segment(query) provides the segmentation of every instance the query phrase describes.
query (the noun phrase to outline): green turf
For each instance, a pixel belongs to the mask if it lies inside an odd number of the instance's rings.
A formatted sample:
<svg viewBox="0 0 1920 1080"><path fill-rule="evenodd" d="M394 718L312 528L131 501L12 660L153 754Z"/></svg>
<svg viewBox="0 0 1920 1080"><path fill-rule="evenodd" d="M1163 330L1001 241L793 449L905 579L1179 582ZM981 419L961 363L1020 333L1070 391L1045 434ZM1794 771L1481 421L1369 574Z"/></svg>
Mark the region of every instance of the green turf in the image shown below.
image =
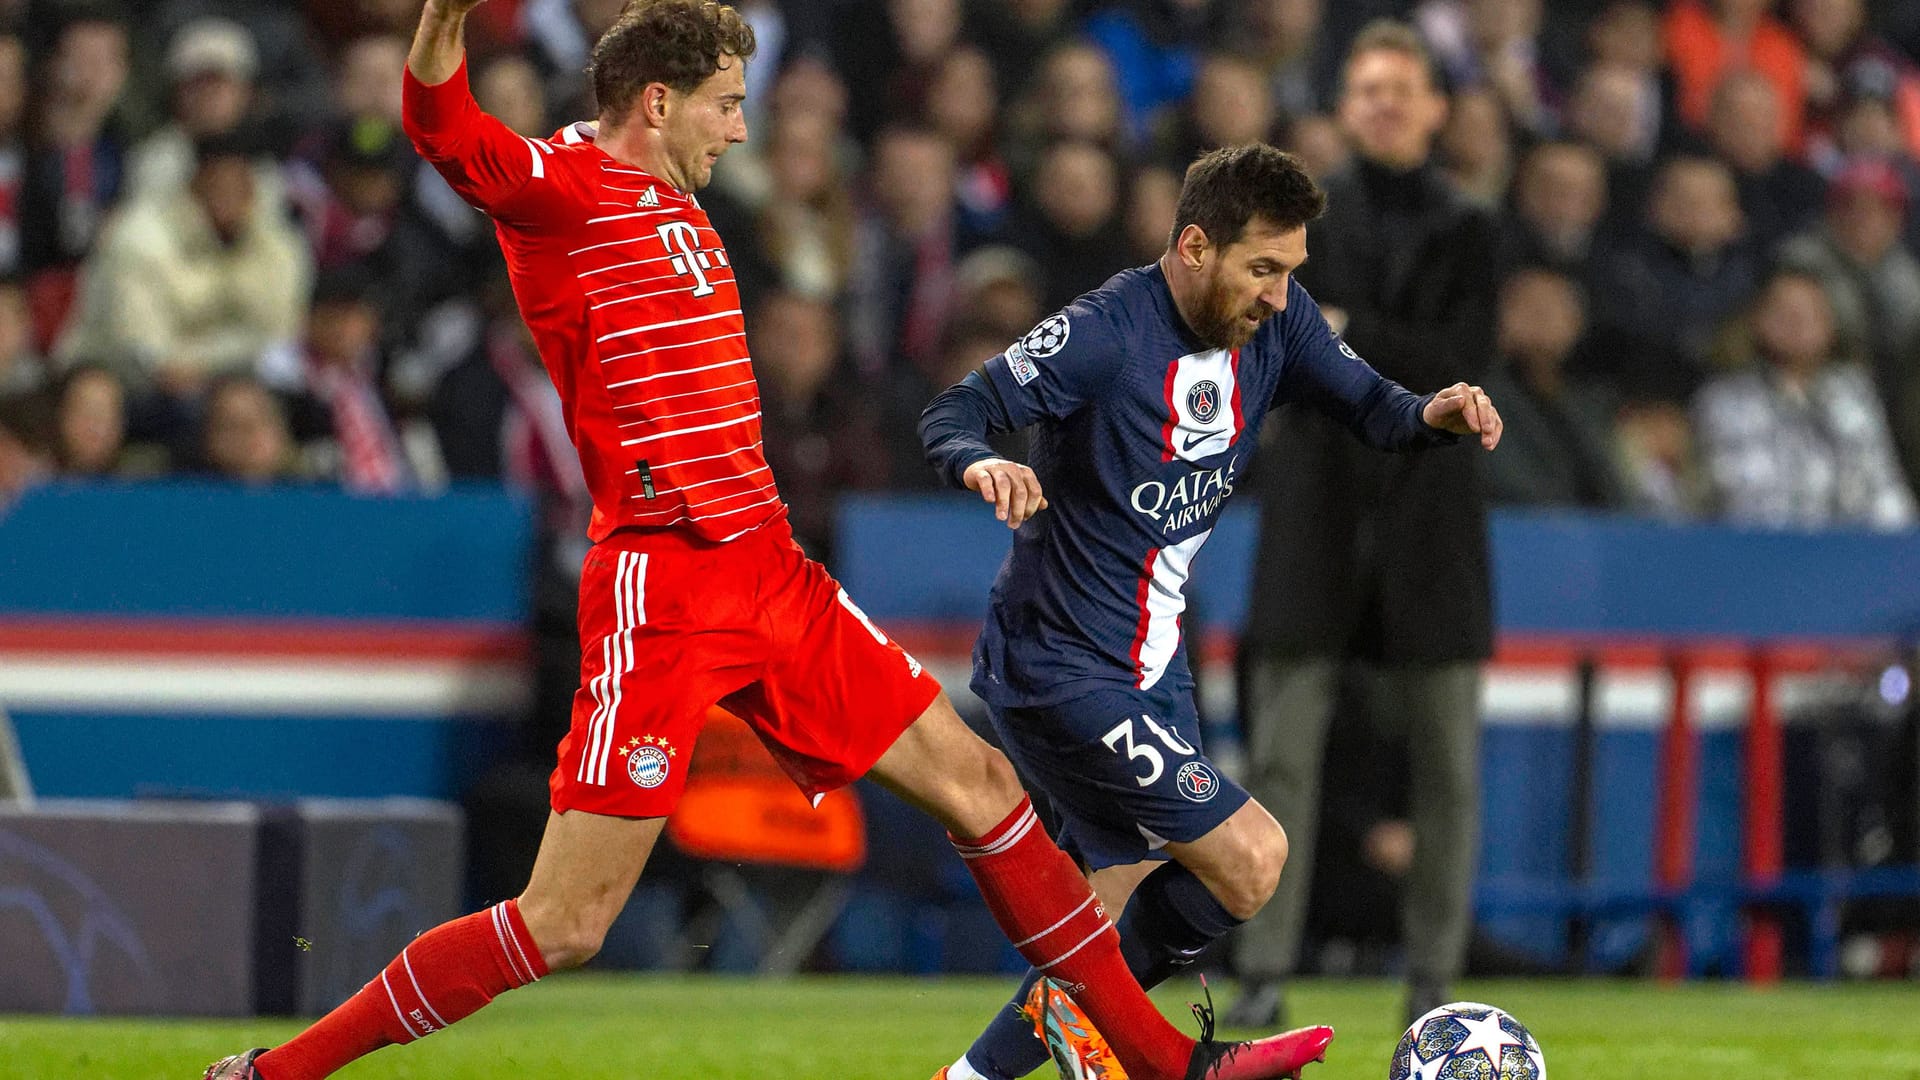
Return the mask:
<svg viewBox="0 0 1920 1080"><path fill-rule="evenodd" d="M788 981L573 975L504 997L485 1013L417 1046L385 1050L339 1074L346 1080L503 1080L525 1078L633 1080L921 1080L961 1051L1009 984L1003 981L824 978ZM1527 1022L1543 1043L1551 1075L1563 1079L1841 1077L1851 1080L1920 1080L1920 988L1895 984L1755 990L1725 984L1661 988L1643 982L1474 982L1458 988L1461 995L1502 1005ZM281 1022L130 1021L0 1017L0 1078L7 1080L192 1080L212 1057L288 1037L299 1025ZM1399 989L1383 982L1302 983L1292 998L1297 1022L1330 1022L1340 1030L1329 1064L1309 1070L1308 1080L1382 1079L1398 1028ZM1189 982L1160 993L1161 1003L1194 1030L1182 1004L1198 990Z"/></svg>

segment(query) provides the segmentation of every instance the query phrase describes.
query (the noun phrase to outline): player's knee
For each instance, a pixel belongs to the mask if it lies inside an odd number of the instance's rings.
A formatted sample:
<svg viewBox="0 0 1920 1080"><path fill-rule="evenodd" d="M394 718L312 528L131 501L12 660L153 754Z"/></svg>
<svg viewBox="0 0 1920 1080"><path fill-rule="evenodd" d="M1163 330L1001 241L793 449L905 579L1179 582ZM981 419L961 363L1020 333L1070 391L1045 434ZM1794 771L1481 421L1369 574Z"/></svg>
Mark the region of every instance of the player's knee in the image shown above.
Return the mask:
<svg viewBox="0 0 1920 1080"><path fill-rule="evenodd" d="M601 950L609 925L608 920L579 910L546 903L524 894L519 901L520 912L549 971L558 971L583 965Z"/></svg>
<svg viewBox="0 0 1920 1080"><path fill-rule="evenodd" d="M1275 822L1267 827L1252 831L1242 841L1232 863L1237 868L1226 883L1225 895L1218 897L1221 903L1236 919L1250 919L1262 909L1276 890L1288 853L1288 843L1284 830Z"/></svg>

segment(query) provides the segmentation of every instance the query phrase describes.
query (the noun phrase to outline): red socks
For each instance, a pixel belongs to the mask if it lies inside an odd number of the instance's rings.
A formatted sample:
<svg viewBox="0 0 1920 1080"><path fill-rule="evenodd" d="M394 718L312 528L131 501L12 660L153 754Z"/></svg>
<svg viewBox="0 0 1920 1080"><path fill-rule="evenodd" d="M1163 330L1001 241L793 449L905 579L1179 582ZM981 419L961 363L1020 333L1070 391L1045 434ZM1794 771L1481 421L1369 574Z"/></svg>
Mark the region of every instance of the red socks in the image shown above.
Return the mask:
<svg viewBox="0 0 1920 1080"><path fill-rule="evenodd" d="M1100 1030L1135 1080L1176 1080L1184 1076L1195 1043L1166 1020L1130 973L1119 948L1119 936L1076 864L1048 838L1029 802L1024 798L1009 817L977 840L952 839L998 923L1024 957L1044 974L1062 984Z"/></svg>
<svg viewBox="0 0 1920 1080"><path fill-rule="evenodd" d="M547 968L519 914L516 901L510 900L437 927L415 938L377 978L293 1040L259 1057L254 1064L265 1080L320 1080L362 1056L387 1045L411 1042L471 1015L504 991L523 986L547 974Z"/></svg>

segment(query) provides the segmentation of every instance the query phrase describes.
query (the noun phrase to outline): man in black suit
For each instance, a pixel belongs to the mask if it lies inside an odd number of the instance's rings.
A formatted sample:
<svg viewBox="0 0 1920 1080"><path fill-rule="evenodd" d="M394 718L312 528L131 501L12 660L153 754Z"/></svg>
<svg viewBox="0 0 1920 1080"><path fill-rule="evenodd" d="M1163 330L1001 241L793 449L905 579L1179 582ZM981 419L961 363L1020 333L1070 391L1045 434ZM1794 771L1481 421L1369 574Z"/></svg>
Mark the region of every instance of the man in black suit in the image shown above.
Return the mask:
<svg viewBox="0 0 1920 1080"><path fill-rule="evenodd" d="M1408 741L1411 772L1409 803L1416 838L1403 913L1412 1016L1447 1001L1447 984L1459 974L1471 925L1470 901L1478 841L1478 749L1480 666L1491 650L1490 590L1483 487L1473 446L1445 448L1414 458L1378 454L1311 410L1290 407L1273 429L1255 478L1263 506L1261 548L1242 656L1242 711L1248 730L1249 790L1271 808L1290 836L1290 864L1270 905L1243 930L1235 958L1247 986L1228 1020L1251 1025L1272 1021L1282 1009L1281 985L1297 961L1320 802L1319 774L1342 664L1365 664L1371 708L1387 730ZM1361 32L1346 63L1339 120L1355 151L1355 164L1326 181L1330 212L1308 228L1312 259L1300 273L1337 331L1384 375L1421 394L1463 378L1477 382L1489 365L1498 237L1494 221L1454 192L1428 158L1448 107L1420 38L1406 25L1379 21Z"/></svg>

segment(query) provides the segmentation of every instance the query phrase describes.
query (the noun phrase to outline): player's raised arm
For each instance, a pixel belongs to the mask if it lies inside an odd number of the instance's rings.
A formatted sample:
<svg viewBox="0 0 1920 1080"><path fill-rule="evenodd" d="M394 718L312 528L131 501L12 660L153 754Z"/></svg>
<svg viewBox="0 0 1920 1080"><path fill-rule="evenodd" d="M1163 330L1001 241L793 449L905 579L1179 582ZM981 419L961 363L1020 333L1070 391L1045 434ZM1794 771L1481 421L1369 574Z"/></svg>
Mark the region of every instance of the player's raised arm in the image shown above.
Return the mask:
<svg viewBox="0 0 1920 1080"><path fill-rule="evenodd" d="M404 80L403 123L416 150L435 167L462 198L498 219L517 223L532 222L562 203L566 175L551 166L552 146L523 137L480 109L469 88L464 45L464 23L469 12L485 0L426 0L410 53Z"/></svg>

